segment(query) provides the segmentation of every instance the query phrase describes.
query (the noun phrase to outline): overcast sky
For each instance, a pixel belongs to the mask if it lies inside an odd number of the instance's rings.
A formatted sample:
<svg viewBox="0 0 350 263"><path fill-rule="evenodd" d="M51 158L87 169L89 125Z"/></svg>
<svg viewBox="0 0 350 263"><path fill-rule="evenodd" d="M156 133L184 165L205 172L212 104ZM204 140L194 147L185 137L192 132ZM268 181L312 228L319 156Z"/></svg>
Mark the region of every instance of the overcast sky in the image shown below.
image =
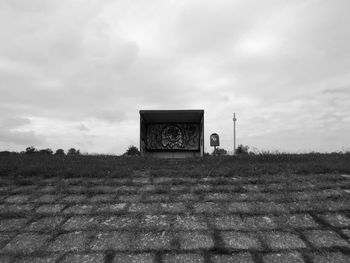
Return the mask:
<svg viewBox="0 0 350 263"><path fill-rule="evenodd" d="M205 149L210 152L209 135L214 132L219 134L222 148L233 151L233 111L237 116L237 143L261 150L276 150L293 152L350 150L350 0L259 0L221 1L161 0L157 1L69 0L1 0L0 8L0 150L22 150L31 145L37 148L67 149L73 147L89 153L123 153L130 144L139 146L139 109L205 109Z"/></svg>

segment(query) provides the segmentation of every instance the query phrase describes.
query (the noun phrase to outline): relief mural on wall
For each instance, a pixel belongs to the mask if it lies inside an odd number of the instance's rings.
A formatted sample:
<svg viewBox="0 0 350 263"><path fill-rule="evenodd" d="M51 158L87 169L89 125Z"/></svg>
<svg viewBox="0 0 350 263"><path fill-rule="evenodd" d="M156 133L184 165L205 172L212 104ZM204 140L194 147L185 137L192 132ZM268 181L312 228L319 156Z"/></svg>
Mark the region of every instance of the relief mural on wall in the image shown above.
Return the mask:
<svg viewBox="0 0 350 263"><path fill-rule="evenodd" d="M180 124L149 124L147 127L147 149L150 150L198 150L199 148L200 135L199 124L178 123Z"/></svg>

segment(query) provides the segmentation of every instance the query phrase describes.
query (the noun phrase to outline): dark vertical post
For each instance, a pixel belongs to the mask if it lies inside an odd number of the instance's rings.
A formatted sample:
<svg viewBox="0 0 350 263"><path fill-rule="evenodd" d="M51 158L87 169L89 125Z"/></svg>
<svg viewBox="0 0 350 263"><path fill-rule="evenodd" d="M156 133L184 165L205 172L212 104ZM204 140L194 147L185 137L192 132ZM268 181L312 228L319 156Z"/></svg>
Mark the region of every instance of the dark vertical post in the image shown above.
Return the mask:
<svg viewBox="0 0 350 263"><path fill-rule="evenodd" d="M235 125L237 118L236 120L235 114L234 112L233 117L233 130L234 128L233 133L234 139L233 137L234 141L234 156L236 153L236 125Z"/></svg>

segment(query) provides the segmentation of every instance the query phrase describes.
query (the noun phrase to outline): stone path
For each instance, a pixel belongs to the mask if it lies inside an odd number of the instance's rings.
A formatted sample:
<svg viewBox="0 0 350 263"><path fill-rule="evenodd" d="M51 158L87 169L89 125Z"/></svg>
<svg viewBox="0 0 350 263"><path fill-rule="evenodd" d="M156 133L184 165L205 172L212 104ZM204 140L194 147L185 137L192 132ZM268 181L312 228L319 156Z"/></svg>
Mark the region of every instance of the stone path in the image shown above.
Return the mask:
<svg viewBox="0 0 350 263"><path fill-rule="evenodd" d="M267 175L255 177L204 177L192 178L185 175L175 178L160 176L152 176L146 172L138 171L128 178L47 178L23 179L0 178L0 262L142 262L195 262L217 263L234 262L258 263L267 262L318 262L350 262L350 176L334 175Z"/></svg>

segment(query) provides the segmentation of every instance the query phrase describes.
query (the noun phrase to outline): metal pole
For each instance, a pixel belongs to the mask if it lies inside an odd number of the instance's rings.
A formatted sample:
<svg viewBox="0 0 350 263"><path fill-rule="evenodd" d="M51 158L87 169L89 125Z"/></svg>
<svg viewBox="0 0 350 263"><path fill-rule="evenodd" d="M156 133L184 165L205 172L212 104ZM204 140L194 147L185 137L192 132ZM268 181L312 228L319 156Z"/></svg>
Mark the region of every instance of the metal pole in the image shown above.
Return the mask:
<svg viewBox="0 0 350 263"><path fill-rule="evenodd" d="M233 130L234 134L233 133L234 137L234 156L236 153L236 125L235 125L237 118L236 120L235 114L234 112L233 117L233 124L234 132Z"/></svg>

